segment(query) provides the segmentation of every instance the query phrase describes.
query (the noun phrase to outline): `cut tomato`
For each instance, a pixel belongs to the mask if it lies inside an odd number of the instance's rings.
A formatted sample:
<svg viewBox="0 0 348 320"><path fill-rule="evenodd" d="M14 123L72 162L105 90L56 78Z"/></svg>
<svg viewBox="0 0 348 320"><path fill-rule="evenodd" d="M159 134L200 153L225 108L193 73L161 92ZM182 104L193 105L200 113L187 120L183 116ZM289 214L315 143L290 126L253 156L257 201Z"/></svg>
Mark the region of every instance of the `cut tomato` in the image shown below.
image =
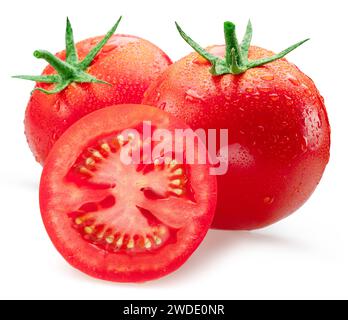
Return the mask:
<svg viewBox="0 0 348 320"><path fill-rule="evenodd" d="M166 275L180 267L191 255L202 241L212 222L216 204L216 177L209 175L209 165L193 164L177 161L175 151L163 153L157 158L153 158L153 152L149 160L145 149L152 151L161 143L144 138L143 123L151 123L151 129L165 129L174 134L174 129L188 127L166 113L153 107L138 105L120 105L99 110L81 119L64 133L50 153L42 175L40 190L40 203L43 220L49 235L57 249L71 265L92 276L106 280L126 282L139 282L155 279ZM122 156L127 155L134 160L126 164ZM138 163L132 157L137 151L140 156ZM183 147L181 157L185 159L187 149ZM136 130L139 134L134 134L129 130Z"/></svg>

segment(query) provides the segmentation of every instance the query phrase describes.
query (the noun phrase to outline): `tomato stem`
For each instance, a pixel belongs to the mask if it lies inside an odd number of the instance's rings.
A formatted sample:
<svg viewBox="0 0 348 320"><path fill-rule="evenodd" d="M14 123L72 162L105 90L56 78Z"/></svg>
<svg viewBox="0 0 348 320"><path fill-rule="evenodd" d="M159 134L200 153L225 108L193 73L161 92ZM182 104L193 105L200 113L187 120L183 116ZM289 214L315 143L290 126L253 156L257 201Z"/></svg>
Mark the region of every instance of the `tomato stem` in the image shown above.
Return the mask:
<svg viewBox="0 0 348 320"><path fill-rule="evenodd" d="M27 80L38 82L36 83L46 83L55 84L55 87L51 90L46 90L38 87L33 90L38 90L46 94L55 94L62 91L73 82L80 83L97 83L110 85L107 81L100 80L85 72L95 58L115 32L122 18L121 16L115 24L102 39L87 55L81 62L79 59L74 40L73 30L70 23L69 18L67 18L66 27L65 44L66 42L66 56L65 61L45 50L37 50L34 52L34 56L39 59L43 59L49 63L55 70L57 74L36 76L22 75L12 77Z"/></svg>
<svg viewBox="0 0 348 320"><path fill-rule="evenodd" d="M295 44L286 49L281 52L270 57L251 61L248 58L249 50L253 31L251 21L249 20L244 37L240 45L237 40L236 29L234 22L226 21L224 24L224 29L226 49L224 58L220 58L211 54L203 48L186 34L176 22L176 26L182 38L199 54L211 63L212 66L211 71L212 74L217 76L227 74L233 74L237 75L243 73L249 69L261 66L282 58L309 40L308 38Z"/></svg>
<svg viewBox="0 0 348 320"><path fill-rule="evenodd" d="M65 77L66 78L72 77L76 69L75 67L60 59L51 53L47 51L43 50L37 50L34 52L34 56L38 59L43 59L49 63L58 73L60 75Z"/></svg>
<svg viewBox="0 0 348 320"><path fill-rule="evenodd" d="M79 62L78 57L74 40L73 32L71 24L69 19L67 16L66 27L66 35L65 39L66 43L66 62L70 64L75 65Z"/></svg>

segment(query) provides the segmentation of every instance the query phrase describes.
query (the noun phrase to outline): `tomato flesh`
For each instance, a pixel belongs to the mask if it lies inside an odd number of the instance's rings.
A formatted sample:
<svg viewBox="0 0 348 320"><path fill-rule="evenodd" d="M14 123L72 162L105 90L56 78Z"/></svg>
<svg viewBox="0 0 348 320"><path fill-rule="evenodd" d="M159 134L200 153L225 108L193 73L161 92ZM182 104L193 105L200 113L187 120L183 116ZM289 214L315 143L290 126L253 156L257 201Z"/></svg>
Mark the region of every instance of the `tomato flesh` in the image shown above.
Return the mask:
<svg viewBox="0 0 348 320"><path fill-rule="evenodd" d="M40 201L42 216L47 230L54 244L68 262L82 271L95 277L107 280L132 282L145 281L161 277L175 270L187 260L203 239L212 221L216 203L216 177L209 175L209 165L178 163L174 158L174 154L165 154L162 159L153 159L144 162L144 145L149 142L136 137L122 133L127 129L139 129L141 121L151 121L154 128L164 128L170 131L179 127L188 128L162 111L152 107L136 105L125 105L106 108L95 112L77 122L59 139L49 156L43 172L40 190ZM143 158L140 163L123 163L120 154L139 151Z"/></svg>

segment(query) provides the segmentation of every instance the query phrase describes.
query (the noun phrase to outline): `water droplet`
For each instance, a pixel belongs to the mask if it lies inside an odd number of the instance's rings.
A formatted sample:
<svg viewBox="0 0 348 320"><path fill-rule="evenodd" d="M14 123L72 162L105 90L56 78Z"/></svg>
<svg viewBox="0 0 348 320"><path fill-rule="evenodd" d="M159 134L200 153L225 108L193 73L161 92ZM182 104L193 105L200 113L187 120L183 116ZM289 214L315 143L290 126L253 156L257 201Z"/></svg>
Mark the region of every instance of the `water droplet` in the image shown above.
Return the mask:
<svg viewBox="0 0 348 320"><path fill-rule="evenodd" d="M290 97L286 95L285 94L286 104L289 106L294 104L294 102L291 97Z"/></svg>
<svg viewBox="0 0 348 320"><path fill-rule="evenodd" d="M274 80L274 76L272 75L264 75L266 76L262 76L261 79L266 81L270 81Z"/></svg>
<svg viewBox="0 0 348 320"><path fill-rule="evenodd" d="M302 83L301 86L307 94L308 93L310 92L310 91L308 86Z"/></svg>
<svg viewBox="0 0 348 320"><path fill-rule="evenodd" d="M288 79L293 85L298 86L300 85L300 81L292 75L290 74L288 74Z"/></svg>
<svg viewBox="0 0 348 320"><path fill-rule="evenodd" d="M105 45L102 50L103 53L108 53L116 49L118 47L114 44L108 44L110 45Z"/></svg>
<svg viewBox="0 0 348 320"><path fill-rule="evenodd" d="M199 55L192 61L196 64L201 65L205 65L209 64L209 61L207 60L203 57Z"/></svg>
<svg viewBox="0 0 348 320"><path fill-rule="evenodd" d="M265 204L269 205L273 203L275 199L273 198L275 197L268 196L266 197L265 197L263 201L264 201Z"/></svg>
<svg viewBox="0 0 348 320"><path fill-rule="evenodd" d="M274 135L273 138L274 143L277 143L279 140L279 135Z"/></svg>
<svg viewBox="0 0 348 320"><path fill-rule="evenodd" d="M164 102L160 104L159 109L164 110L165 108L167 103L165 102Z"/></svg>
<svg viewBox="0 0 348 320"><path fill-rule="evenodd" d="M52 140L55 141L58 139L58 135L57 132L54 132L52 136Z"/></svg>
<svg viewBox="0 0 348 320"><path fill-rule="evenodd" d="M155 100L155 102L158 102L161 96L160 92L157 92Z"/></svg>
<svg viewBox="0 0 348 320"><path fill-rule="evenodd" d="M258 89L260 92L264 92L267 93L271 91L272 89L269 87L258 87Z"/></svg>
<svg viewBox="0 0 348 320"><path fill-rule="evenodd" d="M186 91L186 95L185 99L189 101L202 100L202 96L197 93L197 92L192 89L190 89Z"/></svg>
<svg viewBox="0 0 348 320"><path fill-rule="evenodd" d="M270 96L271 100L276 101L280 100L279 99L279 98L278 94L275 93L273 94L268 95Z"/></svg>
<svg viewBox="0 0 348 320"><path fill-rule="evenodd" d="M264 126L261 126L261 125L257 127L259 131L264 132L265 130Z"/></svg>
<svg viewBox="0 0 348 320"><path fill-rule="evenodd" d="M301 145L301 150L305 153L308 149L308 139L305 137L303 137L303 141Z"/></svg>
<svg viewBox="0 0 348 320"><path fill-rule="evenodd" d="M252 99L259 100L260 98L260 93L259 92L255 92L252 97L254 98Z"/></svg>
<svg viewBox="0 0 348 320"><path fill-rule="evenodd" d="M54 105L54 108L56 112L59 112L61 108L61 104L60 100L57 100Z"/></svg>

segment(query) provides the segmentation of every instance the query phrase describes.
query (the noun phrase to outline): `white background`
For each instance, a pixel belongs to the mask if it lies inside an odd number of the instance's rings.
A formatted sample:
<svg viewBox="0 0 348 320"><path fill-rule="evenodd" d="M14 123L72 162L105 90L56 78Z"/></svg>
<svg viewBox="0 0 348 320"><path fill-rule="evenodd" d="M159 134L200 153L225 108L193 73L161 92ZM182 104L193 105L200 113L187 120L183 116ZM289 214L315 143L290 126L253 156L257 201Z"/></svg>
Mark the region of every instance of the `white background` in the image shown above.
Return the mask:
<svg viewBox="0 0 348 320"><path fill-rule="evenodd" d="M305 1L301 0L281 1L217 1L141 1L66 1L22 1L0 1L0 30L1 34L0 61L0 142L0 298L26 298L167 299L219 299L348 298L348 226L347 183L348 73L347 61L348 45L345 1ZM230 19L237 23L239 34L243 33L248 17L252 19L254 26L254 44L277 51L310 36L311 41L287 57L314 79L326 101L332 128L332 158L320 186L307 204L291 217L266 229L253 232L232 232L210 231L204 242L191 259L177 272L161 280L144 284L115 284L92 279L71 268L55 250L48 239L41 220L38 203L38 189L41 167L35 163L25 141L23 123L24 112L33 84L9 78L15 74L39 74L45 64L33 58L32 53L37 48L59 51L64 47L65 17L69 16L73 24L76 40L105 33L122 13L124 17L118 31L143 37L157 44L175 60L190 52L190 49L178 35L173 23L177 19L187 32L204 46L223 43L223 21Z"/></svg>

